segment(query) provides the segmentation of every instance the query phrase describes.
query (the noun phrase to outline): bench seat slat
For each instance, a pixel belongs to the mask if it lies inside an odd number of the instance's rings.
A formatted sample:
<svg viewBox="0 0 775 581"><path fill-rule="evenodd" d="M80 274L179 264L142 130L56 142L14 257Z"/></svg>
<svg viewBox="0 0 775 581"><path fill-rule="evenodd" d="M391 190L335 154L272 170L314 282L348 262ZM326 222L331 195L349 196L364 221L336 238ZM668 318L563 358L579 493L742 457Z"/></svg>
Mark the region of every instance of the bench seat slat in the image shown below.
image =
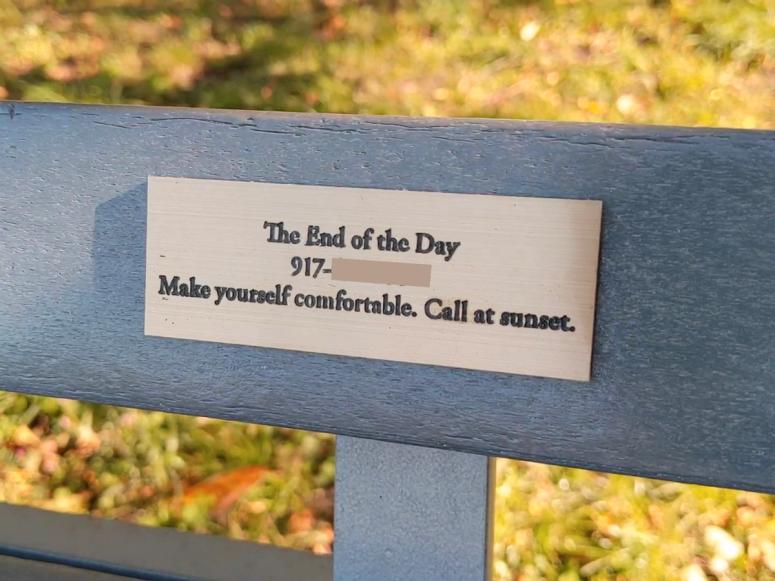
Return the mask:
<svg viewBox="0 0 775 581"><path fill-rule="evenodd" d="M37 572L62 571L63 578L104 580L129 577L156 581L250 579L259 575L265 581L285 581L289 579L307 579L311 581L332 581L332 558L268 545L162 528L155 528L80 515L63 514L27 507L0 503L0 578L15 578L5 574L4 565L28 572L32 580Z"/></svg>

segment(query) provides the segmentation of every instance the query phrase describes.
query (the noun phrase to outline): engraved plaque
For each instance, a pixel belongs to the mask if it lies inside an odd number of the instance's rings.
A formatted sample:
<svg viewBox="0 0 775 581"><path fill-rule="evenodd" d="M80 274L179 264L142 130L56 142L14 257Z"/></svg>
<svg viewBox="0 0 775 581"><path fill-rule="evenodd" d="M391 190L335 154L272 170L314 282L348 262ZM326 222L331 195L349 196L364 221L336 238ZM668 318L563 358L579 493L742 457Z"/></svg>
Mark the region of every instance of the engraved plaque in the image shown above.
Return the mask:
<svg viewBox="0 0 775 581"><path fill-rule="evenodd" d="M149 177L148 196L145 333L151 335L578 380L589 380L590 374L602 205L600 201L444 193Z"/></svg>

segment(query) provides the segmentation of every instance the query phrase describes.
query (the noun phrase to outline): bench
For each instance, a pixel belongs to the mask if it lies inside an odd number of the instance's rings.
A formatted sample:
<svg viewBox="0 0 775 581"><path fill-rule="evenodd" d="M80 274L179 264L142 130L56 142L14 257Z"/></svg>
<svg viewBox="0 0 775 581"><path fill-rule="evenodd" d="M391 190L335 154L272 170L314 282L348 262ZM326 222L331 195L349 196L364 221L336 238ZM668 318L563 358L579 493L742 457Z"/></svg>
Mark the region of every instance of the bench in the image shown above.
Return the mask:
<svg viewBox="0 0 775 581"><path fill-rule="evenodd" d="M12 391L334 433L338 435L334 559L243 543L7 506L0 521L0 568L33 578L95 575L95 579L129 576L150 579L210 578L323 579L487 579L491 538L493 457L515 458L603 471L775 493L775 365L775 132L479 120L419 119L154 108L0 103L0 387ZM148 176L159 176L603 201L603 213L591 382L146 336L144 330Z"/></svg>

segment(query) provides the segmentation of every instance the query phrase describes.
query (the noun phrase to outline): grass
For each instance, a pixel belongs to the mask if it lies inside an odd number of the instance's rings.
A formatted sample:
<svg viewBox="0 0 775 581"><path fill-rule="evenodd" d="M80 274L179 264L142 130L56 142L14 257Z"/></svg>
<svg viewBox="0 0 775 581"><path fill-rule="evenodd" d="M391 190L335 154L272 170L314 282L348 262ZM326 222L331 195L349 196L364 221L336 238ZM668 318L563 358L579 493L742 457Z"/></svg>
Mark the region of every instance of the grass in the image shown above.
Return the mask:
<svg viewBox="0 0 775 581"><path fill-rule="evenodd" d="M180 105L283 110L492 117L750 127L772 127L775 122L775 3L771 0L727 1L573 1L556 2L431 0L425 2L328 0L161 1L155 0L90 0L53 2L0 0L0 92L15 99Z"/></svg>
<svg viewBox="0 0 775 581"><path fill-rule="evenodd" d="M489 117L767 128L775 128L775 0L580 1L344 0L168 0L0 0L0 98L103 103L133 103L326 112ZM331 436L5 393L0 396L0 496L1 500L262 541L324 553L332 547L333 441ZM494 578L498 580L571 579L775 579L775 501L769 496L510 461L498 461Z"/></svg>
<svg viewBox="0 0 775 581"><path fill-rule="evenodd" d="M32 397L0 392L0 441L0 501L28 504L63 512L85 513L151 525L220 534L329 553L332 539L334 461L332 436L299 431L99 405L50 398Z"/></svg>

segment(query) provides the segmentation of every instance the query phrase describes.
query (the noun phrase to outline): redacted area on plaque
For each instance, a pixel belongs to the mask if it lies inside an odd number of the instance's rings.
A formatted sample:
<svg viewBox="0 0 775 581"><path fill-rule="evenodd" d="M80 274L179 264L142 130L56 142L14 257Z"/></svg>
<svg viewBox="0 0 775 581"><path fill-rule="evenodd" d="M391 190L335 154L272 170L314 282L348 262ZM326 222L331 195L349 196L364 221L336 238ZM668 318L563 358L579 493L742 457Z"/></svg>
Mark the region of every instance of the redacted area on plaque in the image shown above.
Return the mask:
<svg viewBox="0 0 775 581"><path fill-rule="evenodd" d="M600 201L281 184L149 177L145 313L145 335L237 344L586 381L590 378L602 205Z"/></svg>

